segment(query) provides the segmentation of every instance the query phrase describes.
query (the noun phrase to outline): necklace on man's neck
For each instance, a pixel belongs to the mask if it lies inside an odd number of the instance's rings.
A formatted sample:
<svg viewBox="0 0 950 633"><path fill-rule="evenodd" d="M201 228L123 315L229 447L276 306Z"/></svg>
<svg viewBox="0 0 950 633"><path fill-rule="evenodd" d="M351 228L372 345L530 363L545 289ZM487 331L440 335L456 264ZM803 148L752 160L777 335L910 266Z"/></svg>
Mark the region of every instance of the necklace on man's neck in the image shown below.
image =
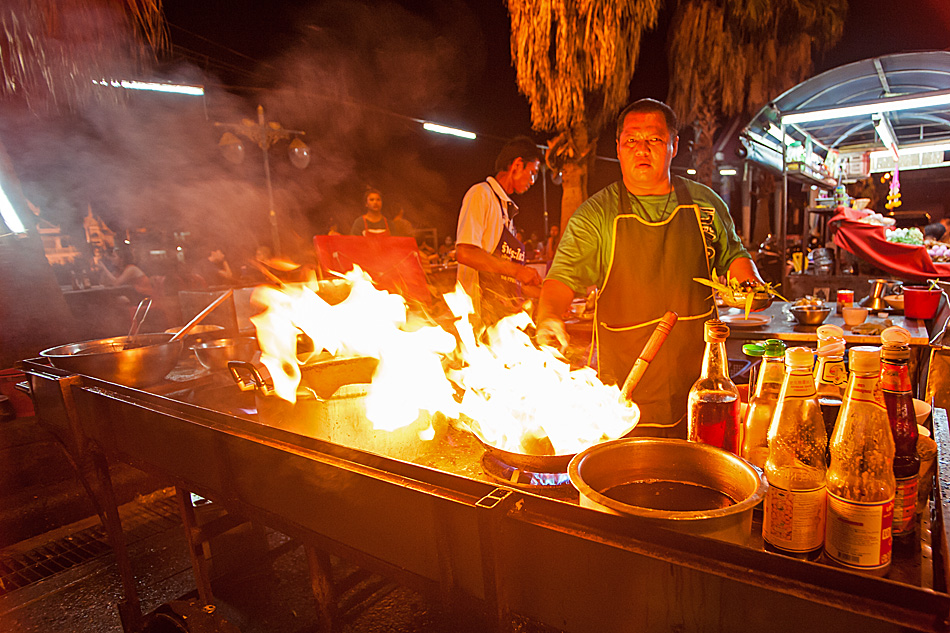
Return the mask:
<svg viewBox="0 0 950 633"><path fill-rule="evenodd" d="M657 221L662 221L668 218L672 212L669 208L673 192L672 185L666 201L666 202L660 213L660 216ZM649 219L649 215L645 206L637 195L627 190L629 194L640 208L642 211L646 219Z"/></svg>

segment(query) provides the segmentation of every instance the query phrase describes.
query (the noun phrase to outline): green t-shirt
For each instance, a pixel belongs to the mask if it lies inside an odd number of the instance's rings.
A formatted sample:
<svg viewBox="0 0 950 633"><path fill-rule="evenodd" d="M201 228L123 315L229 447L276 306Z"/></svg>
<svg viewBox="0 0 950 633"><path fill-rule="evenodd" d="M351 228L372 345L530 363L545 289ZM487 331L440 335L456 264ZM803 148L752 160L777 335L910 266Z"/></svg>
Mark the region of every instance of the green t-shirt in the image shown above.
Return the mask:
<svg viewBox="0 0 950 633"><path fill-rule="evenodd" d="M570 218L546 278L561 281L582 295L591 286L602 287L609 268L614 234L614 221L619 212L619 193L622 183L615 182L596 193L585 201ZM687 187L693 202L700 207L700 216L707 245L712 247L714 253L709 266L724 275L735 258L750 257L735 232L734 224L724 202L714 191L702 184L686 180ZM661 221L676 205L675 192L671 200L667 195L638 196L647 213L630 197L631 212L651 222Z"/></svg>

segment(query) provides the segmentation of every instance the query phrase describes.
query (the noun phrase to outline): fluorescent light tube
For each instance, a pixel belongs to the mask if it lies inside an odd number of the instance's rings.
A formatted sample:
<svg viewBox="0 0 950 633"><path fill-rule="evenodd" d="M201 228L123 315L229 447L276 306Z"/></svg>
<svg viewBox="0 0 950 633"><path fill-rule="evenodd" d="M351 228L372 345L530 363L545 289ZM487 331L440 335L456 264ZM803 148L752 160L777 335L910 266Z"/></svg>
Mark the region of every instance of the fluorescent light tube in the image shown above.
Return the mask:
<svg viewBox="0 0 950 633"><path fill-rule="evenodd" d="M472 140L477 138L475 133L470 132L433 123L425 122L422 127L428 131L455 136Z"/></svg>
<svg viewBox="0 0 950 633"><path fill-rule="evenodd" d="M895 98L873 102L807 112L793 112L782 116L783 124L802 123L845 118L928 107L933 107L950 104L950 91L941 91L930 94L924 93L924 96L904 97Z"/></svg>
<svg viewBox="0 0 950 633"><path fill-rule="evenodd" d="M195 96L204 96L204 90L202 86L198 86L171 84L122 80L118 81L114 80L102 80L94 83L101 85L134 90L139 90L181 94Z"/></svg>

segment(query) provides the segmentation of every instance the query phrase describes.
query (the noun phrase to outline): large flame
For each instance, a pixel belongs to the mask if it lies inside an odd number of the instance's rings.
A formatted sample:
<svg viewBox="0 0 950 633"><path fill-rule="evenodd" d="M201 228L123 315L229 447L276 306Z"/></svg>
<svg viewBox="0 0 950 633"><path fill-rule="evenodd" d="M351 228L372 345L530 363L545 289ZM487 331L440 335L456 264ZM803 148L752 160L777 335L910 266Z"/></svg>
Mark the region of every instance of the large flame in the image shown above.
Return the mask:
<svg viewBox="0 0 950 633"><path fill-rule="evenodd" d="M637 406L621 401L619 387L602 385L592 368L573 370L553 349L535 346L524 330L532 323L525 312L506 318L486 332L476 333L472 325L473 303L461 287L443 297L456 319L456 335L430 323L413 322L403 297L376 289L365 272L357 268L344 276L352 288L344 300L333 306L319 296L313 284L286 285L280 288L262 287L256 290L252 299L266 309L253 317L262 353L261 360L271 374L277 396L294 403L301 378L300 367L311 358L297 356L297 335L302 332L314 342L314 354L328 353L336 357L371 357L380 360L365 401L367 417L377 429L391 431L410 425L425 412L442 414L463 421L486 443L511 452L531 454L571 454L602 440L619 437L636 425L639 414Z"/></svg>

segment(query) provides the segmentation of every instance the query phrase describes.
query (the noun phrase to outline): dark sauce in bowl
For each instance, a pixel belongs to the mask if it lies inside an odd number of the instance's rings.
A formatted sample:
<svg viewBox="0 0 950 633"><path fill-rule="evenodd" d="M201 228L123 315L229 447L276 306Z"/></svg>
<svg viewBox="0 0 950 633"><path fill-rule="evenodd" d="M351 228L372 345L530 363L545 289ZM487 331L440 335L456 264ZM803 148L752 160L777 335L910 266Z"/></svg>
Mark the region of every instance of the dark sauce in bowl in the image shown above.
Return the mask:
<svg viewBox="0 0 950 633"><path fill-rule="evenodd" d="M689 482L658 480L645 480L620 484L601 491L601 494L614 500L628 505L664 511L685 512L700 512L720 509L735 505L736 501L720 491Z"/></svg>

